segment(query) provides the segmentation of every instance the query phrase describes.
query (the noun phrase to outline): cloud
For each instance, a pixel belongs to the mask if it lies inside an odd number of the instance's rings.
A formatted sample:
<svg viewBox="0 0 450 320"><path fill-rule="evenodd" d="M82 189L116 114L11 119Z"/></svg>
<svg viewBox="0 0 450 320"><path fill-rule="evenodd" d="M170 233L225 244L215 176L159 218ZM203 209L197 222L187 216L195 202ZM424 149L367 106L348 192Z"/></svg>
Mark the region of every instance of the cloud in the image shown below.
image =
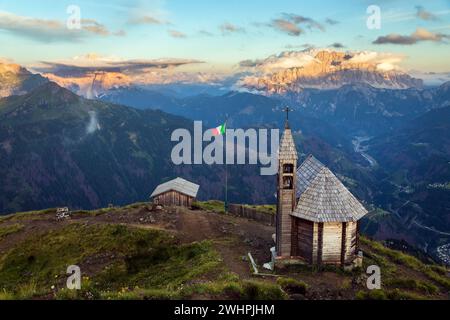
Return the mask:
<svg viewBox="0 0 450 320"><path fill-rule="evenodd" d="M81 22L81 29L68 29L66 23L56 20L52 20L40 19L17 15L10 12L0 11L0 30L4 30L13 34L31 39L37 41L48 43L53 42L68 42L79 41L84 38L91 36L109 36L111 33L105 26L92 19L83 19Z"/></svg>
<svg viewBox="0 0 450 320"><path fill-rule="evenodd" d="M283 19L273 19L271 25L272 27L277 30L286 33L291 36L298 36L304 32L301 28L294 23Z"/></svg>
<svg viewBox="0 0 450 320"><path fill-rule="evenodd" d="M207 36L213 36L213 33L210 32L206 30L200 30L199 33L200 35Z"/></svg>
<svg viewBox="0 0 450 320"><path fill-rule="evenodd" d="M300 49L298 48L310 50L315 48L316 46L312 44L304 43L306 44L296 45L289 44L284 47L287 49Z"/></svg>
<svg viewBox="0 0 450 320"><path fill-rule="evenodd" d="M308 64L315 59L313 54L308 50L304 50L302 51L287 51L283 52L278 55L272 55L265 59L261 60L245 60L240 62L239 66L243 68L252 68L254 72L265 74L270 74L282 70L296 67L300 67L304 66Z"/></svg>
<svg viewBox="0 0 450 320"><path fill-rule="evenodd" d="M304 29L307 29L311 31L315 29L321 31L325 31L325 27L321 24L311 18L306 17L295 14L289 13L284 13L281 18L274 19L266 25L276 30L287 34L291 36L299 36L304 33Z"/></svg>
<svg viewBox="0 0 450 320"><path fill-rule="evenodd" d="M113 34L116 36L122 37L127 35L127 34L124 30L120 30L116 32Z"/></svg>
<svg viewBox="0 0 450 320"><path fill-rule="evenodd" d="M346 47L341 43L337 42L336 42L330 45L330 47L337 49L341 49Z"/></svg>
<svg viewBox="0 0 450 320"><path fill-rule="evenodd" d="M370 51L362 51L360 52L353 52L348 55L348 62L352 64L368 64L376 66L377 69L383 71L396 70L400 69L399 64L405 59L405 55L390 53Z"/></svg>
<svg viewBox="0 0 450 320"><path fill-rule="evenodd" d="M239 61L239 66L243 68L252 68L257 66L262 63L262 60L253 60L247 59L249 60L244 60L240 62Z"/></svg>
<svg viewBox="0 0 450 320"><path fill-rule="evenodd" d="M67 60L59 61L45 61L28 67L31 71L40 73L44 76L60 85L88 98L92 98L97 96L106 90L116 87L126 87L133 84L138 85L160 84L171 83L207 83L211 84L221 81L221 75L212 73L205 73L190 71L187 67L184 71L181 67L205 62L192 59L164 59L148 60L144 59L128 60L112 56L107 57L92 53Z"/></svg>
<svg viewBox="0 0 450 320"><path fill-rule="evenodd" d="M340 23L339 21L329 18L328 17L325 21L326 24L332 25L336 25Z"/></svg>
<svg viewBox="0 0 450 320"><path fill-rule="evenodd" d="M438 17L434 14L428 11L426 11L424 7L420 6L416 6L417 11L416 16L420 19L427 21L434 21L438 20Z"/></svg>
<svg viewBox="0 0 450 320"><path fill-rule="evenodd" d="M438 86L450 81L450 72L438 72L440 73L432 72L426 72L414 70L412 70L408 73L414 77L423 80L425 85L430 86Z"/></svg>
<svg viewBox="0 0 450 320"><path fill-rule="evenodd" d="M285 13L284 16L287 20L291 21L296 24L306 25L305 26L305 27L311 30L313 29L317 29L321 31L325 31L325 30L324 26L311 18L302 16L295 14L289 13L291 14Z"/></svg>
<svg viewBox="0 0 450 320"><path fill-rule="evenodd" d="M222 33L224 35L232 33L245 33L245 29L236 25L226 22L219 26L219 29Z"/></svg>
<svg viewBox="0 0 450 320"><path fill-rule="evenodd" d="M108 36L110 33L108 29L103 25L92 19L83 19L82 18L81 23L83 29L95 34L103 36Z"/></svg>
<svg viewBox="0 0 450 320"><path fill-rule="evenodd" d="M86 127L86 135L88 135L92 134L101 129L100 125L98 121L97 113L94 111L89 111L89 121Z"/></svg>
<svg viewBox="0 0 450 320"><path fill-rule="evenodd" d="M137 16L131 17L128 21L129 24L134 25L157 25L168 24L168 22L163 21L151 15L140 15L142 16Z"/></svg>
<svg viewBox="0 0 450 320"><path fill-rule="evenodd" d="M441 33L435 33L427 30L423 28L418 28L413 34L409 35L390 34L385 36L378 37L372 44L389 44L408 45L412 45L424 41L429 41L433 42L442 43L447 42L446 40L450 39L450 35L445 34Z"/></svg>
<svg viewBox="0 0 450 320"><path fill-rule="evenodd" d="M158 70L163 69L167 69L190 64L204 63L202 61L190 59L165 59L147 60L143 59L139 60L124 60L112 57L105 57L94 54L89 54L84 56L74 58L69 61L57 62L42 61L40 65L32 67L37 71L43 73L49 73L63 77L81 77L89 74L105 72L111 72L128 74L132 74L145 72L151 69Z"/></svg>
<svg viewBox="0 0 450 320"><path fill-rule="evenodd" d="M176 30L168 30L169 35L174 38L186 38L187 36L186 34Z"/></svg>

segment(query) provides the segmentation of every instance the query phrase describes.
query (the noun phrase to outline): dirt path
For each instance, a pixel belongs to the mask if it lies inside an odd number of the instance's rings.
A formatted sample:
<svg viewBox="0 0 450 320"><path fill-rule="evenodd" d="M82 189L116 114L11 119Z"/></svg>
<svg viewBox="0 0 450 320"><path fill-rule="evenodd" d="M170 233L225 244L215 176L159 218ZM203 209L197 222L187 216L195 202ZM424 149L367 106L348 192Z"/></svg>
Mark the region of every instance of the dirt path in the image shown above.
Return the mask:
<svg viewBox="0 0 450 320"><path fill-rule="evenodd" d="M180 233L180 240L184 243L189 243L197 241L202 241L206 239L211 239L217 237L217 233L214 231L209 219L203 212L186 210L179 215L179 219L177 223L177 228Z"/></svg>

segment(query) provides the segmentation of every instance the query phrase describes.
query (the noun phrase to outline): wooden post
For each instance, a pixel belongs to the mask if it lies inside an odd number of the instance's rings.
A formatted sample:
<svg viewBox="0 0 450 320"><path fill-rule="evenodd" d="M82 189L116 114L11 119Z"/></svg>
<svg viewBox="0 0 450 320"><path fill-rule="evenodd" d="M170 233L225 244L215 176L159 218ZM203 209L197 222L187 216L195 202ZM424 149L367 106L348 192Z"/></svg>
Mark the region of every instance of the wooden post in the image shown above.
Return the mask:
<svg viewBox="0 0 450 320"><path fill-rule="evenodd" d="M359 221L355 222L357 223L356 232L356 246L355 250L356 254L357 254L359 250L360 240L359 241L360 233L360 223Z"/></svg>
<svg viewBox="0 0 450 320"><path fill-rule="evenodd" d="M324 223L319 223L318 226L318 241L317 260L317 264L320 265L322 264L323 243L323 237Z"/></svg>
<svg viewBox="0 0 450 320"><path fill-rule="evenodd" d="M296 218L292 218L291 221L292 221L291 234L291 256L295 257L299 256L298 249L298 219Z"/></svg>
<svg viewBox="0 0 450 320"><path fill-rule="evenodd" d="M342 231L341 250L341 266L344 266L345 264L346 251L347 235L347 224L345 221L342 225Z"/></svg>

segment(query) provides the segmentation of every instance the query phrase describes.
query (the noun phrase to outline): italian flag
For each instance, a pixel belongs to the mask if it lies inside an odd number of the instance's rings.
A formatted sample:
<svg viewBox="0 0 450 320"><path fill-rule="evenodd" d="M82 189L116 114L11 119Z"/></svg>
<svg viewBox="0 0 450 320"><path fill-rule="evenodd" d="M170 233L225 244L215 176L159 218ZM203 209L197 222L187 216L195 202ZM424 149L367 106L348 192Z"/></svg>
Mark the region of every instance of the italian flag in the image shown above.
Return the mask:
<svg viewBox="0 0 450 320"><path fill-rule="evenodd" d="M226 123L216 128L212 129L213 135L216 136L224 135L226 131Z"/></svg>

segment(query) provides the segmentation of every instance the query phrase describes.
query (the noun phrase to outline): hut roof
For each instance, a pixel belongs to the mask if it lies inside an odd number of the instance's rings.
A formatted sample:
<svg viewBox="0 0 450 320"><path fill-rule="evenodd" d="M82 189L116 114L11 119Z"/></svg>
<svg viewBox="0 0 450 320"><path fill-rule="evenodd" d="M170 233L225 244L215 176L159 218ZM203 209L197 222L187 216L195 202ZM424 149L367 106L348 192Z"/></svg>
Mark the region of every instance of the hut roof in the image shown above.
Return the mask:
<svg viewBox="0 0 450 320"><path fill-rule="evenodd" d="M176 191L191 197L195 198L197 195L200 186L181 178L177 178L175 179L160 185L156 187L156 188L153 192L150 197L152 198L167 192L170 191Z"/></svg>
<svg viewBox="0 0 450 320"><path fill-rule="evenodd" d="M357 221L367 214L367 210L363 206L350 192L332 172L313 156L309 156L299 168L297 172L297 184L299 200L297 206L292 215L309 221L318 222L346 222Z"/></svg>

